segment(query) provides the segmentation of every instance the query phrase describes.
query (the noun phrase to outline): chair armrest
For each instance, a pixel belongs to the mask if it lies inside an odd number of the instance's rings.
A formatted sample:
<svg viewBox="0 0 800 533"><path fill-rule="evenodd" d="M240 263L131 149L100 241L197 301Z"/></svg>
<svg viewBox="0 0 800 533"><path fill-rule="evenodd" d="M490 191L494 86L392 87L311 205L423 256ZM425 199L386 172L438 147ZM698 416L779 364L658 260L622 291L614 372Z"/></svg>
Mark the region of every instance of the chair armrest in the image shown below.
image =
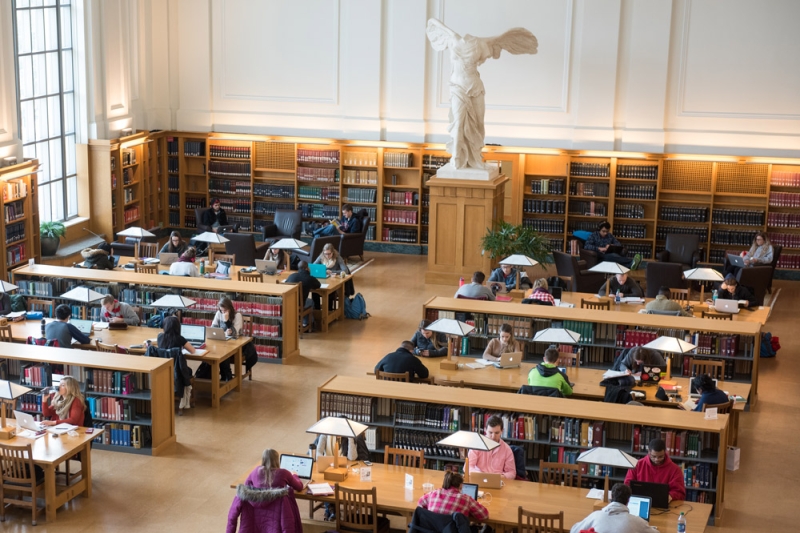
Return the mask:
<svg viewBox="0 0 800 533"><path fill-rule="evenodd" d="M578 268L582 271L583 271L586 269L587 263L585 260L581 260L577 261Z"/></svg>
<svg viewBox="0 0 800 533"><path fill-rule="evenodd" d="M701 255L699 250L697 250L693 252L692 257L692 268L696 268L701 259Z"/></svg>
<svg viewBox="0 0 800 533"><path fill-rule="evenodd" d="M256 258L260 258L264 256L269 248L270 248L270 244L269 242L265 242L256 245L255 252Z"/></svg>
<svg viewBox="0 0 800 533"><path fill-rule="evenodd" d="M669 257L670 253L666 250L662 250L662 251L657 253L657 260L660 262L669 262Z"/></svg>
<svg viewBox="0 0 800 533"><path fill-rule="evenodd" d="M278 235L278 229L277 225L273 224L269 224L269 225L264 226L263 233L263 237L267 238L270 237L274 237Z"/></svg>
<svg viewBox="0 0 800 533"><path fill-rule="evenodd" d="M341 234L341 239L342 241L353 240L358 240L364 238L365 234L361 233L343 233L345 234Z"/></svg>

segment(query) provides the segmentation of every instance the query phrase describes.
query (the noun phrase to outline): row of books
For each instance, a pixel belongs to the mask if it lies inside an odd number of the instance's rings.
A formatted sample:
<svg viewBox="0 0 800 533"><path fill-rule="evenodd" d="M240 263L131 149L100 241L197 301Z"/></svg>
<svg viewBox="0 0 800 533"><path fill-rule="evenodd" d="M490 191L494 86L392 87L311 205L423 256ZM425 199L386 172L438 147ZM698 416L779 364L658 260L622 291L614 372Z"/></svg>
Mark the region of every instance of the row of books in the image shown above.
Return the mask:
<svg viewBox="0 0 800 533"><path fill-rule="evenodd" d="M322 417L337 417L344 416L359 422L364 423L374 422L374 415L377 401L388 399L377 399L370 397L320 392L320 413ZM386 403L385 400L383 403L385 408ZM388 416L387 413L381 416Z"/></svg>
<svg viewBox="0 0 800 533"><path fill-rule="evenodd" d="M614 235L619 238L638 238L642 239L647 238L647 227L643 224L620 224L614 226Z"/></svg>
<svg viewBox="0 0 800 533"><path fill-rule="evenodd" d="M135 177L135 173L131 171L131 169L127 168L122 170L123 181L123 185L126 186L133 185L137 183Z"/></svg>
<svg viewBox="0 0 800 533"><path fill-rule="evenodd" d="M377 190L369 188L345 188L345 200L349 202L369 203L376 204L377 194Z"/></svg>
<svg viewBox="0 0 800 533"><path fill-rule="evenodd" d="M691 222L707 222L708 220L709 207L689 207L667 206L661 206L659 212L659 219L666 221Z"/></svg>
<svg viewBox="0 0 800 533"><path fill-rule="evenodd" d="M355 214L361 211L365 211L370 218L370 220L375 221L377 217L377 208L373 206L365 206L354 204L353 207ZM371 225L371 229L375 228Z"/></svg>
<svg viewBox="0 0 800 533"><path fill-rule="evenodd" d="M602 217L607 216L607 204L603 202L587 201L571 201L569 204L569 214L580 215ZM596 230L597 223L592 225L593 230Z"/></svg>
<svg viewBox="0 0 800 533"><path fill-rule="evenodd" d="M724 230L712 230L711 235L711 244L725 245L740 246L749 248L755 237L755 232L749 231L748 232Z"/></svg>
<svg viewBox="0 0 800 533"><path fill-rule="evenodd" d="M342 164L346 166L368 166L377 167L378 163L377 162L378 156L377 152L353 151L345 151L342 156Z"/></svg>
<svg viewBox="0 0 800 533"><path fill-rule="evenodd" d="M85 370L85 378L86 390L90 392L95 392L126 395L136 392L136 379L135 374L129 372L105 370L93 369L89 368Z"/></svg>
<svg viewBox="0 0 800 533"><path fill-rule="evenodd" d="M414 167L414 154L406 152L384 152L384 167L403 168Z"/></svg>
<svg viewBox="0 0 800 533"><path fill-rule="evenodd" d="M778 186L791 186L796 187L800 186L800 172L778 171L773 171L771 177L771 184Z"/></svg>
<svg viewBox="0 0 800 533"><path fill-rule="evenodd" d="M358 170L346 169L342 171L342 183L347 184L372 185L377 185L378 181L378 172L375 170Z"/></svg>
<svg viewBox="0 0 800 533"><path fill-rule="evenodd" d="M109 445L130 447L138 449L150 447L152 441L149 427L145 426L116 423L103 423L99 422L92 425L97 428L103 428L105 431L95 439L101 444Z"/></svg>
<svg viewBox="0 0 800 533"><path fill-rule="evenodd" d="M423 157L423 168L430 170L437 170L448 163L450 160L450 156L440 156L424 154Z"/></svg>
<svg viewBox="0 0 800 533"><path fill-rule="evenodd" d="M770 192L769 197L769 206L780 207L800 207L800 193L776 192Z"/></svg>
<svg viewBox="0 0 800 533"><path fill-rule="evenodd" d="M184 141L184 156L205 156L205 141Z"/></svg>
<svg viewBox="0 0 800 533"><path fill-rule="evenodd" d="M395 229L383 228L382 233L382 241L384 242L417 243L417 229Z"/></svg>
<svg viewBox="0 0 800 533"><path fill-rule="evenodd" d="M614 218L626 218L641 219L645 218L645 207L641 204L616 204L614 211Z"/></svg>
<svg viewBox="0 0 800 533"><path fill-rule="evenodd" d="M124 421L133 421L137 419L136 402L125 399L114 398L110 397L99 397L87 396L86 399L92 418L96 419L100 419ZM150 404L150 401L142 403Z"/></svg>
<svg viewBox="0 0 800 533"><path fill-rule="evenodd" d="M418 193L410 191L384 191L383 200L384 204L391 205L401 205L416 206L419 202L419 197Z"/></svg>
<svg viewBox="0 0 800 533"><path fill-rule="evenodd" d="M547 200L523 199L523 213L546 214L564 214L566 211L566 202L562 200Z"/></svg>
<svg viewBox="0 0 800 533"><path fill-rule="evenodd" d="M547 178L543 179L531 179L531 194L554 195L564 195L566 192L566 181L563 179L552 179Z"/></svg>
<svg viewBox="0 0 800 533"><path fill-rule="evenodd" d="M701 243L707 241L708 231L708 226L666 226L658 225L656 229L656 236L657 240L666 240L667 235L673 234L680 235L698 235Z"/></svg>
<svg viewBox="0 0 800 533"><path fill-rule="evenodd" d="M607 183L587 182L570 182L570 196L587 196L608 198L609 194L609 186Z"/></svg>
<svg viewBox="0 0 800 533"><path fill-rule="evenodd" d="M649 443L654 439L660 438L665 441L667 454L671 457L700 458L705 450L713 451L715 457L718 449L719 435L714 433L685 430L673 430L654 427L635 425L633 429L633 452L648 452Z"/></svg>
<svg viewBox="0 0 800 533"><path fill-rule="evenodd" d="M556 251L563 251L564 247L564 243L563 239L548 239L546 242L546 246L549 252Z"/></svg>
<svg viewBox="0 0 800 533"><path fill-rule="evenodd" d="M238 226L239 231L243 232L247 232L251 231L251 219L248 217L232 216L228 216L227 218L230 225Z"/></svg>
<svg viewBox="0 0 800 533"><path fill-rule="evenodd" d="M394 421L396 425L409 426L420 426L438 430L457 431L461 429L460 421L462 420L461 407L446 406L439 404L429 404L418 402L395 400L395 410Z"/></svg>
<svg viewBox="0 0 800 533"><path fill-rule="evenodd" d="M297 161L300 163L312 163L335 164L339 164L340 160L340 152L337 150L323 150L301 149L297 149Z"/></svg>
<svg viewBox="0 0 800 533"><path fill-rule="evenodd" d="M418 212L416 211L393 209L383 209L383 222L388 223L417 224L418 216Z"/></svg>
<svg viewBox="0 0 800 533"><path fill-rule="evenodd" d="M754 350L754 338L750 336L730 335L723 335L708 333L694 333L690 338L689 342L697 346L693 353L705 355L716 355L734 357L734 356L752 358Z"/></svg>
<svg viewBox="0 0 800 533"><path fill-rule="evenodd" d="M4 218L6 223L12 222L16 220L21 219L25 217L24 205L24 201L17 201L4 206Z"/></svg>
<svg viewBox="0 0 800 533"><path fill-rule="evenodd" d="M27 259L25 242L18 244L9 246L7 249L6 266L16 265L16 264L24 261Z"/></svg>
<svg viewBox="0 0 800 533"><path fill-rule="evenodd" d="M41 414L44 394L39 392L30 392L24 394L18 398L16 408L23 411L30 412L37 412Z"/></svg>
<svg viewBox="0 0 800 533"><path fill-rule="evenodd" d="M771 227L800 228L800 213L779 213L769 212L767 225Z"/></svg>
<svg viewBox="0 0 800 533"><path fill-rule="evenodd" d="M603 477L606 475L613 476L613 468L594 464L578 463L577 460L583 450L573 450L567 449L563 446L551 446L548 460L551 462L556 462L570 464L578 464L581 474L598 477Z"/></svg>
<svg viewBox="0 0 800 533"><path fill-rule="evenodd" d="M656 187L652 185L637 185L621 184L617 183L615 194L616 198L635 199L643 199L656 200Z"/></svg>
<svg viewBox="0 0 800 533"><path fill-rule="evenodd" d="M570 162L570 175L575 176L602 177L610 177L610 164L592 163L588 163Z"/></svg>
<svg viewBox="0 0 800 533"><path fill-rule="evenodd" d="M783 247L796 248L800 248L800 234L795 234L775 233L771 232L767 234L770 241L773 245L779 245Z"/></svg>
<svg viewBox="0 0 800 533"><path fill-rule="evenodd" d="M168 218L169 226L176 227L180 226L180 211L172 211L168 213ZM174 206L170 205L171 209Z"/></svg>
<svg viewBox="0 0 800 533"><path fill-rule="evenodd" d="M169 155L178 156L178 142L177 138L171 137L167 137L167 154Z"/></svg>
<svg viewBox="0 0 800 533"><path fill-rule="evenodd" d="M421 202L422 207L429 207L430 203L430 193L426 191L423 191L422 196L422 204Z"/></svg>
<svg viewBox="0 0 800 533"><path fill-rule="evenodd" d="M252 204L249 198L239 198L235 199L225 198L220 200L221 208L228 213L249 214L251 211Z"/></svg>
<svg viewBox="0 0 800 533"><path fill-rule="evenodd" d="M228 180L210 179L208 183L208 191L212 194L235 195L240 195L249 196L251 193L251 182L247 181L238 181Z"/></svg>
<svg viewBox="0 0 800 533"><path fill-rule="evenodd" d="M134 201L136 199L135 196L135 190L133 189L124 189L123 192L123 201L126 205L127 204Z"/></svg>
<svg viewBox="0 0 800 533"><path fill-rule="evenodd" d="M186 214L184 217L184 223L185 227L190 228L196 228L197 226L197 220L195 215L193 214Z"/></svg>
<svg viewBox="0 0 800 533"><path fill-rule="evenodd" d="M427 211L423 211L420 216L420 223L427 226L429 223L429 212Z"/></svg>
<svg viewBox="0 0 800 533"><path fill-rule="evenodd" d="M253 337L279 339L281 338L281 328L280 324L269 324L257 321L251 323L250 330L246 335ZM213 320L207 316L200 316L185 312L181 323L189 325L200 325L206 327L211 327Z"/></svg>
<svg viewBox="0 0 800 533"><path fill-rule="evenodd" d="M425 457L449 457L455 459L459 459L459 452L458 448L447 446L440 446L436 444L443 436L439 433L432 433L428 432L403 429L395 429L392 441L392 447L407 450L417 451L422 450Z"/></svg>
<svg viewBox="0 0 800 533"><path fill-rule="evenodd" d="M123 219L125 224L133 222L139 219L140 213L139 206L135 205L125 209L123 213Z"/></svg>
<svg viewBox="0 0 800 533"><path fill-rule="evenodd" d="M25 223L21 221L21 223L12 224L7 226L5 232L6 239L4 243L9 244L22 240L26 238Z"/></svg>
<svg viewBox="0 0 800 533"><path fill-rule="evenodd" d="M253 203L253 212L255 215L268 216L274 216L277 209L284 209L293 210L295 207L293 203L285 203L263 202L258 201Z"/></svg>
<svg viewBox="0 0 800 533"><path fill-rule="evenodd" d="M89 383L95 383L95 372L110 372L112 371L98 370L76 365L64 365L63 371L64 375L68 375L73 377L78 381L86 384L86 389L87 393L98 392L96 393L103 393L99 390L93 390L89 388ZM150 376L146 373L122 373L129 374L123 382L124 388L127 392L118 394L129 394L133 392L150 391ZM100 312L98 308L92 308L96 311ZM99 322L99 313L96 319Z"/></svg>
<svg viewBox="0 0 800 533"><path fill-rule="evenodd" d="M5 202L26 197L27 195L27 185L25 181L21 180L10 180L3 183L2 186L3 201Z"/></svg>
<svg viewBox="0 0 800 533"><path fill-rule="evenodd" d="M176 158L169 158L167 162L168 169L167 169L169 174L178 174L179 172L179 160Z"/></svg>
<svg viewBox="0 0 800 533"><path fill-rule="evenodd" d="M522 220L524 226L535 230L541 233L563 234L564 230L564 220L540 219L532 219L526 218Z"/></svg>
<svg viewBox="0 0 800 533"><path fill-rule="evenodd" d="M735 209L723 209L715 208L712 212L712 223L717 224L734 225L763 226L765 221L765 211L761 210Z"/></svg>
<svg viewBox="0 0 800 533"><path fill-rule="evenodd" d="M295 189L294 185L275 185L267 183L262 183L258 182L253 185L253 194L258 197L277 198L281 198L294 199Z"/></svg>
<svg viewBox="0 0 800 533"><path fill-rule="evenodd" d="M121 154L123 166L133 165L137 163L136 155L136 151L133 149L124 149Z"/></svg>
<svg viewBox="0 0 800 533"><path fill-rule="evenodd" d="M50 364L46 363L28 363L24 362L20 366L19 374L20 378L20 384L35 387L48 387L52 385L52 368ZM13 373L12 369L9 365L9 372Z"/></svg>
<svg viewBox="0 0 800 533"><path fill-rule="evenodd" d="M684 476L684 483L685 487L712 489L716 489L716 465L708 463L696 463L687 465L683 461L680 466Z"/></svg>
<svg viewBox="0 0 800 533"><path fill-rule="evenodd" d="M339 170L331 168L299 167L297 170L297 181L304 181L319 182L338 183L339 181Z"/></svg>
<svg viewBox="0 0 800 533"><path fill-rule="evenodd" d="M800 269L800 255L796 254L784 254L782 253L779 259L777 264L777 268L788 269Z"/></svg>
<svg viewBox="0 0 800 533"><path fill-rule="evenodd" d="M578 221L570 220L568 224L568 233L573 233L576 231L586 231L593 232L597 230L597 222L591 221ZM573 255L578 255L577 241L573 239L570 243L575 243L575 252L569 252Z"/></svg>
<svg viewBox="0 0 800 533"><path fill-rule="evenodd" d="M303 218L308 218L329 219L338 218L340 214L339 207L336 205L329 205L305 203L301 203L297 206L301 210Z"/></svg>
<svg viewBox="0 0 800 533"><path fill-rule="evenodd" d="M231 146L209 145L209 153L210 157L214 158L241 159L250 159L251 151L250 147L242 146Z"/></svg>
<svg viewBox="0 0 800 533"><path fill-rule="evenodd" d="M233 301L234 308L239 312L246 315L269 317L280 317L282 314L282 298L278 296L272 296L248 294L249 295L242 295ZM194 311L199 311L216 312L220 298L230 294L213 291L184 290L180 293L185 297L190 298L196 302L192 309Z"/></svg>
<svg viewBox="0 0 800 533"><path fill-rule="evenodd" d="M260 344L264 341L261 339L254 339L254 342L257 355L259 358L276 359L281 357L281 347L278 345L274 345Z"/></svg>
<svg viewBox="0 0 800 533"><path fill-rule="evenodd" d="M298 186L298 198L303 199L317 200L334 201L338 201L340 197L340 192L338 187L318 187Z"/></svg>
<svg viewBox="0 0 800 533"><path fill-rule="evenodd" d="M180 189L180 176L168 176L167 183L168 187L168 191L178 192Z"/></svg>
<svg viewBox="0 0 800 533"><path fill-rule="evenodd" d="M630 256L637 254L641 255L643 259L648 259L652 258L652 246L649 244L627 244L626 247Z"/></svg>
<svg viewBox="0 0 800 533"><path fill-rule="evenodd" d="M616 177L620 178L635 179L645 179L658 180L658 167L655 165L620 165L618 164L616 168Z"/></svg>

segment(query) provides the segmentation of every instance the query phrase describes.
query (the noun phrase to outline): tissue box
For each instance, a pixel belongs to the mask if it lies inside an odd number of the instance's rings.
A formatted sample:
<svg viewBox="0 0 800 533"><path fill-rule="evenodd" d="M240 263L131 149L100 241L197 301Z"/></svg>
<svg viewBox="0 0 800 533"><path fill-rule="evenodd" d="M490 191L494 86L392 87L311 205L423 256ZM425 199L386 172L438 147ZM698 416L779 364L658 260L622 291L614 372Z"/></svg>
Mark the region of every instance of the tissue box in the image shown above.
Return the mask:
<svg viewBox="0 0 800 533"><path fill-rule="evenodd" d="M726 469L730 471L735 471L739 469L740 465L740 448L738 447L728 446L727 450Z"/></svg>

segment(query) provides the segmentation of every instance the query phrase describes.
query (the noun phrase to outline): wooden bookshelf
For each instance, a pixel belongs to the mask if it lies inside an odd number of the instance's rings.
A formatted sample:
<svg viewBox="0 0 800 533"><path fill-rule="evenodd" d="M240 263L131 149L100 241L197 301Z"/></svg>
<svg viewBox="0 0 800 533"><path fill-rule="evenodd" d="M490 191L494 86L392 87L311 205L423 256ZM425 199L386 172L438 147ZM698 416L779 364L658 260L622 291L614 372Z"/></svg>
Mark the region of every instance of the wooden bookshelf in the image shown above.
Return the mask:
<svg viewBox="0 0 800 533"><path fill-rule="evenodd" d="M499 414L505 418L503 438L510 444L523 446L526 456L526 471L537 474L539 460L551 460L552 455L564 462L572 462L582 450L595 446L615 447L642 458L648 453L639 447L654 433L667 432L668 447L675 445L672 435L697 437L698 446L687 456L689 448L681 445L681 451L669 450L674 462L684 469L699 468L710 472L709 486L705 488L687 486L687 499L702 499L715 505L715 518L722 518L729 415L720 415L716 420L705 420L703 414L665 409L644 409L640 407L578 400L522 395L511 396L507 393L375 380L368 378L335 376L317 388L317 417L344 415L370 426L367 437L374 461L380 461L385 446L425 450L426 468L442 469L445 464L463 462L455 451L437 447L434 443L455 430L483 430L488 414ZM588 423L595 427L594 442L582 440L581 425ZM596 469L583 475L596 484L603 478ZM612 481L623 481L625 471L613 469L610 473ZM518 430L520 417L531 422L527 430Z"/></svg>
<svg viewBox="0 0 800 533"><path fill-rule="evenodd" d="M800 269L800 195L798 191L800 187L800 165L783 165L771 164L768 200L767 229L769 238L773 243L783 246L782 256L778 263L778 268Z"/></svg>
<svg viewBox="0 0 800 533"><path fill-rule="evenodd" d="M4 279L8 279L8 272L14 267L27 262L30 258L40 261L40 241L37 172L39 168L38 160L32 160L0 169L0 186L2 190L3 217L0 221L4 243L2 248L3 260L0 266L0 276Z"/></svg>
<svg viewBox="0 0 800 533"><path fill-rule="evenodd" d="M183 323L200 324L209 326L217 309L217 302L221 296L228 296L243 315L252 317L254 332L253 336L260 362L281 363L299 355L298 330L298 299L297 286L271 283L249 283L230 280L204 279L200 281L196 278L115 271L103 271L41 265L20 267L12 272L14 283L20 286L20 293L47 300L52 300L57 304L64 301L57 296L78 285L91 287L95 291L114 294L119 300L140 307L145 318L157 311L149 304L166 294L181 294L198 302L193 308L182 311ZM67 302L72 306L74 315L92 318L92 312L99 314L99 309ZM266 333L258 335L260 325L273 328L260 328ZM28 282L42 282L32 286ZM278 307L263 307L267 304ZM260 307L251 304L265 304Z"/></svg>
<svg viewBox="0 0 800 533"><path fill-rule="evenodd" d="M135 405L135 416L129 420L119 420L93 415L94 423L110 430L109 424L122 425L132 432L132 427L138 427L142 436L137 447L130 445L93 443L96 449L148 455L162 455L176 442L173 396L173 360L145 357L6 343L0 343L0 357L8 360L8 377L19 384L25 373L24 368L32 365L38 370L29 370L30 375L34 375L33 382L23 380L22 384L37 391L52 384L49 377L53 374L71 375L87 386L85 393L87 398L123 400ZM100 370L111 373L132 374L131 381L136 383L136 390L127 394L115 389L105 390L114 384L109 379L101 377ZM33 414L41 414L37 409L22 409Z"/></svg>

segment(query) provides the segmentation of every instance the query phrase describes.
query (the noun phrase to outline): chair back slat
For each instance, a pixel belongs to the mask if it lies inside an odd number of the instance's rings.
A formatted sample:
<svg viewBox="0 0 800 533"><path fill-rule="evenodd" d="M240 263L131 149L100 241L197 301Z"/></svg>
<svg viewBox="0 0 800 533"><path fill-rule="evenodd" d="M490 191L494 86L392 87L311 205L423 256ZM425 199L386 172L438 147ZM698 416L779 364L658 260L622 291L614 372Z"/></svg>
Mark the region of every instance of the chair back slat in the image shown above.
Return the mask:
<svg viewBox="0 0 800 533"><path fill-rule="evenodd" d="M393 373L380 371L376 371L376 379L380 380L400 382L410 382L410 372L400 373Z"/></svg>
<svg viewBox="0 0 800 533"><path fill-rule="evenodd" d="M421 450L409 450L397 448L387 447L384 452L384 463L403 467L418 468L422 468L424 464L424 452Z"/></svg>
<svg viewBox="0 0 800 533"><path fill-rule="evenodd" d="M600 301L596 301L588 300L581 298L581 309L606 310L610 310L610 300Z"/></svg>
<svg viewBox="0 0 800 533"><path fill-rule="evenodd" d="M336 513L337 531L348 530L377 531L377 511L376 496L377 490L375 486L367 490L347 489L336 484L335 491Z"/></svg>
<svg viewBox="0 0 800 533"><path fill-rule="evenodd" d="M518 533L562 533L563 529L563 511L556 513L539 513L525 510L520 506L518 509Z"/></svg>
<svg viewBox="0 0 800 533"><path fill-rule="evenodd" d="M573 464L560 463L540 461L539 479L541 483L558 485L572 487L582 487L582 477L579 465Z"/></svg>

